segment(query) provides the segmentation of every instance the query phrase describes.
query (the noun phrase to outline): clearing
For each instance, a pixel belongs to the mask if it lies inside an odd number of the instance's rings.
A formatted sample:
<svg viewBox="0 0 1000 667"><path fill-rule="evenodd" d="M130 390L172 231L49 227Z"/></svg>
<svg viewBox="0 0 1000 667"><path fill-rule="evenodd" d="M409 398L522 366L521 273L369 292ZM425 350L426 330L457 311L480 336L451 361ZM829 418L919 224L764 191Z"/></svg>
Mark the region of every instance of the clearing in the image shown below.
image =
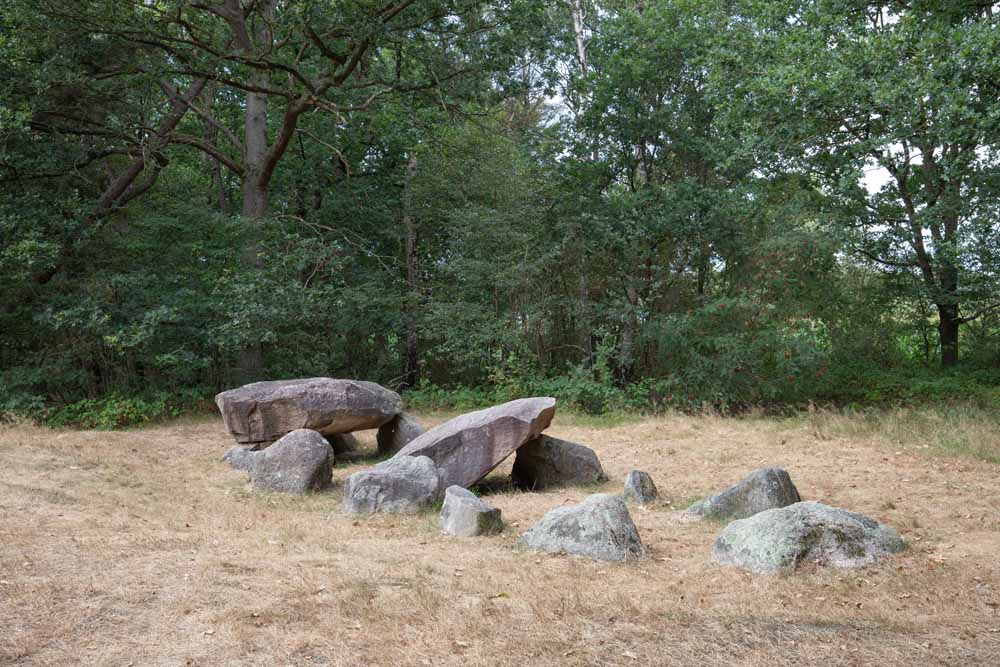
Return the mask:
<svg viewBox="0 0 1000 667"><path fill-rule="evenodd" d="M219 419L197 419L126 432L54 431L28 425L0 425L0 665L303 665L768 665L997 665L1000 657L1000 464L941 450L940 442L972 442L977 456L999 460L1000 433L977 422L906 428L923 422L912 414L893 417L891 426L817 412L792 419L669 416L615 423L557 413L549 434L586 444L596 450L612 481L593 488L522 494L503 484L510 460L491 476L485 494L502 512L508 528L496 537L461 539L439 534L436 513L351 518L339 512L343 478L372 461L336 466L334 488L309 498L250 494L244 476L219 461L232 444ZM672 511L735 482L764 464L788 468L803 497L866 514L897 528L910 546L904 554L877 567L851 572L809 571L788 577L756 577L710 564L707 555L720 525L679 523ZM640 563L606 564L515 550L516 537L551 508L598 491L617 491L632 467L650 471L660 490L660 503L631 512L652 557ZM447 415L417 415L426 426L441 422Z"/></svg>

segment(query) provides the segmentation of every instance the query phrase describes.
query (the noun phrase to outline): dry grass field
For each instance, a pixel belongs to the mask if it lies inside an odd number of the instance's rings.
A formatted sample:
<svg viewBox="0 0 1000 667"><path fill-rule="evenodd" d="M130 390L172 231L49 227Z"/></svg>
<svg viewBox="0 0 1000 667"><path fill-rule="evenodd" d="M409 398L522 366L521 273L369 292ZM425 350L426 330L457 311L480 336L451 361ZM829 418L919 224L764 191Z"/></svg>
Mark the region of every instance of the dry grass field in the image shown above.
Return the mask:
<svg viewBox="0 0 1000 667"><path fill-rule="evenodd" d="M549 432L595 448L612 480L599 487L532 494L513 491L502 483L509 461L491 476L486 492L509 524L504 534L489 538L454 539L438 533L437 515L350 517L339 512L342 479L371 461L336 466L334 488L306 498L249 494L244 476L219 461L231 443L218 420L191 420L126 432L52 431L28 425L0 425L0 664L144 666L423 665L769 665L1000 665L1000 464L1000 434L982 423L934 424L906 412L874 425L863 420L820 413L786 420L678 416L608 423L559 414ZM787 467L803 496L870 515L897 528L910 544L906 553L877 567L852 572L810 571L787 577L754 577L710 564L707 554L720 525L680 523L673 510L722 488L763 464ZM652 557L639 563L608 564L515 549L516 538L547 510L597 491L617 491L630 468L649 470L660 488L662 503L632 513ZM968 445L949 455L939 445L953 440ZM425 424L438 423L444 415L423 415Z"/></svg>

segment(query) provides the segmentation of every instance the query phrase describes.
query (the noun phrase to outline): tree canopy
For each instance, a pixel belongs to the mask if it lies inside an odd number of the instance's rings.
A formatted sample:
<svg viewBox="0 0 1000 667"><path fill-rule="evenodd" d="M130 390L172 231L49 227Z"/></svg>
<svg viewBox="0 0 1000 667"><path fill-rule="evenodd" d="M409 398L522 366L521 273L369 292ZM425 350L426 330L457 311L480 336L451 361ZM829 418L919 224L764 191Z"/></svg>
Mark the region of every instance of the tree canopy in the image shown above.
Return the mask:
<svg viewBox="0 0 1000 667"><path fill-rule="evenodd" d="M970 393L1000 385L1000 6L983 0L495 0L7 0L0 13L0 413L50 413L112 396L167 402L199 398L249 380L313 375L359 377L414 391L551 392L583 409L779 405Z"/></svg>

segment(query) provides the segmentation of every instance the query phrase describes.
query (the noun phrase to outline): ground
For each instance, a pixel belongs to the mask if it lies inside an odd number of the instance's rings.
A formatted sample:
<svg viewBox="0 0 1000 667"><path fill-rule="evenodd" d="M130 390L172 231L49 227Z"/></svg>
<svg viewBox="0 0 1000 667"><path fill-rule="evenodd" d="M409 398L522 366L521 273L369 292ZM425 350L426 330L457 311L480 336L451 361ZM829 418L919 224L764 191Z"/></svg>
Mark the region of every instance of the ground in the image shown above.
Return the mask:
<svg viewBox="0 0 1000 667"><path fill-rule="evenodd" d="M852 418L817 413L789 419L670 416L609 422L558 414L549 433L595 448L611 480L593 488L521 494L502 484L510 462L498 469L483 494L502 511L508 529L493 538L456 538L440 535L436 515L351 517L339 511L343 478L371 462L336 466L330 492L303 498L251 494L244 477L219 461L231 442L217 419L197 419L126 432L54 431L24 424L0 426L0 665L261 665L700 665L1000 665L1000 465L938 447L955 434L905 428L917 419L898 417L894 428L876 428ZM720 525L678 522L674 509L735 482L755 467L785 466L804 497L870 515L898 529L910 546L903 555L859 572L809 571L786 577L754 577L709 563L709 550ZM617 491L631 468L648 470L660 488L662 503L631 511L651 558L641 562L612 565L515 549L516 537L549 509L596 491ZM970 422L965 437L995 462L1000 451L1000 434ZM421 415L424 424L438 423L443 415Z"/></svg>

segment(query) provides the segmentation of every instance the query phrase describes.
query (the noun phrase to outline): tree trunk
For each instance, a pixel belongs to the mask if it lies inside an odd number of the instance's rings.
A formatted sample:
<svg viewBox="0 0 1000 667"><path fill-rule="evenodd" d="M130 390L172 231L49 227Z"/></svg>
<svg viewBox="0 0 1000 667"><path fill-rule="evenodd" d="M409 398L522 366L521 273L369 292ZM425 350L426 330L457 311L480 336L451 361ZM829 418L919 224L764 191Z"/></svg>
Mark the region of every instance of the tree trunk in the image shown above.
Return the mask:
<svg viewBox="0 0 1000 667"><path fill-rule="evenodd" d="M580 341L580 347L584 355L583 362L586 367L590 367L593 362L593 329L590 317L589 294L589 284L586 269L586 255L585 244L581 238L579 260L578 307L579 313L578 317Z"/></svg>
<svg viewBox="0 0 1000 667"><path fill-rule="evenodd" d="M639 293L636 287L626 287L626 297L629 303L623 328L619 356L619 380L624 384L631 382L634 376L635 364L635 342L639 325L637 313L639 298Z"/></svg>
<svg viewBox="0 0 1000 667"><path fill-rule="evenodd" d="M581 224L576 223L573 232L579 242L578 267L578 282L577 289L579 346L583 353L583 364L589 367L593 362L593 333L590 318L589 294L590 290L587 272L587 260L585 234ZM578 66L581 76L586 76L588 69L588 63L586 51L587 45L584 20L586 15L583 0L567 0L572 20ZM596 163L598 156L597 149L594 145L590 159Z"/></svg>
<svg viewBox="0 0 1000 667"><path fill-rule="evenodd" d="M211 187L207 204L215 205L221 214L225 215L227 211L225 188L222 171L222 164L217 157L205 154L203 159L211 177ZM213 84L209 84L203 93L203 104L205 112L210 115L212 114L217 87ZM205 122L204 135L207 144L215 144L219 133L217 127L210 122Z"/></svg>
<svg viewBox="0 0 1000 667"><path fill-rule="evenodd" d="M267 96L261 93L247 92L244 121L244 171L242 183L242 201L241 212L245 223L248 227L247 242L242 252L242 261L247 271L259 271L262 265L260 254L260 222L268 213L268 184L264 178L265 162L268 150L267 121L268 117ZM252 340L241 350L238 358L237 373L240 384L261 380L264 374L262 342ZM253 83L263 88L267 83L267 74L254 73ZM259 44L268 40L267 28L262 26L257 35Z"/></svg>
<svg viewBox="0 0 1000 667"><path fill-rule="evenodd" d="M261 219L268 213L268 187L259 180L267 147L267 96L248 92L246 103L245 126L245 170L242 186L242 215L248 228L247 242L242 252L242 262L248 271L258 271L261 267L259 228ZM262 343L256 341L247 344L239 353L237 373L240 384L260 380L264 375Z"/></svg>
<svg viewBox="0 0 1000 667"><path fill-rule="evenodd" d="M958 272L947 253L944 253L938 273L940 278L942 298L943 303L938 303L939 321L939 331L941 347L941 363L943 367L953 367L958 363L959 353L959 330L961 323L959 312L958 287ZM946 225L946 240L953 248L953 231L955 226L948 221ZM939 248L938 253L943 254Z"/></svg>
<svg viewBox="0 0 1000 667"><path fill-rule="evenodd" d="M703 305L704 301L706 284L709 274L710 264L709 259L711 250L708 241L701 241L697 270L697 293L699 301L699 305Z"/></svg>
<svg viewBox="0 0 1000 667"><path fill-rule="evenodd" d="M943 367L952 367L957 364L959 356L959 333L960 321L958 315L958 306L950 304L938 305L939 319L938 329L940 338L941 350L941 363Z"/></svg>
<svg viewBox="0 0 1000 667"><path fill-rule="evenodd" d="M411 183L417 169L417 157L413 154L408 163L403 198L403 224L406 235L406 273L407 301L405 319L406 324L404 386L410 388L418 385L420 372L419 365L419 341L416 317L419 295L418 252L417 254L418 236L412 210L412 196Z"/></svg>
<svg viewBox="0 0 1000 667"><path fill-rule="evenodd" d="M585 11L582 0L568 0L573 26L578 63L582 74L586 74L588 66L586 52L587 43L584 32L584 28Z"/></svg>

